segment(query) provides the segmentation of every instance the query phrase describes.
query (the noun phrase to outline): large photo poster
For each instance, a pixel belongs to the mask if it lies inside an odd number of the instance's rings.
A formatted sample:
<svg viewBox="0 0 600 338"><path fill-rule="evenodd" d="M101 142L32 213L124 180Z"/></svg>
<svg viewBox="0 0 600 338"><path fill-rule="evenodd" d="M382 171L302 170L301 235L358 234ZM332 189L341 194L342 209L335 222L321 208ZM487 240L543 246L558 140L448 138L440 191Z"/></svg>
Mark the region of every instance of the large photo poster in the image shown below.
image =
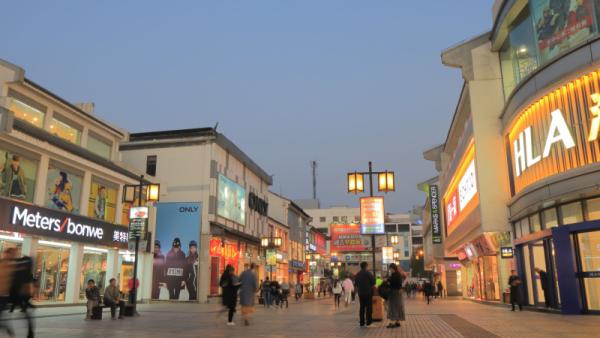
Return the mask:
<svg viewBox="0 0 600 338"><path fill-rule="evenodd" d="M34 189L37 170L37 163L12 152L5 151L0 149L0 196L17 199L29 202L33 202Z"/></svg>
<svg viewBox="0 0 600 338"><path fill-rule="evenodd" d="M542 61L546 61L556 56L561 52L570 48L586 40L594 32L593 23L592 0L530 0L538 46Z"/></svg>
<svg viewBox="0 0 600 338"><path fill-rule="evenodd" d="M222 175L219 175L218 180L218 204L217 213L218 215L235 222L241 225L245 225L246 197L246 193L244 188L238 184Z"/></svg>
<svg viewBox="0 0 600 338"><path fill-rule="evenodd" d="M156 233L153 252L154 256L153 271L152 299L179 301L197 301L198 273L198 255L201 220L201 204L196 202L178 202L176 203L158 203L156 213Z"/></svg>
<svg viewBox="0 0 600 338"><path fill-rule="evenodd" d="M93 181L91 185L88 207L88 216L94 218L111 222L115 222L117 199L117 190L100 183Z"/></svg>
<svg viewBox="0 0 600 338"><path fill-rule="evenodd" d="M47 200L47 206L51 208L73 213L78 213L80 209L81 188L82 184L82 177L62 169L50 167L48 171L47 188L48 199Z"/></svg>

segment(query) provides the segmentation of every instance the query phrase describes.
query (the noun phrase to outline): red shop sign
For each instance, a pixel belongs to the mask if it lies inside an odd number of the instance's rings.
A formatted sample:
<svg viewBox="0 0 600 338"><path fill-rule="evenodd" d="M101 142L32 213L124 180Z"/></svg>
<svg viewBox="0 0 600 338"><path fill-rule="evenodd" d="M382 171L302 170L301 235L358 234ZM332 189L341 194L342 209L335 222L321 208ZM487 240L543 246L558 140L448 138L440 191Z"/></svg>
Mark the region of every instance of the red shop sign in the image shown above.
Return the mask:
<svg viewBox="0 0 600 338"><path fill-rule="evenodd" d="M232 244L225 241L225 245L223 247L221 239L210 239L210 247L209 252L210 256L223 257L229 260L236 260L240 258L240 251L237 246Z"/></svg>

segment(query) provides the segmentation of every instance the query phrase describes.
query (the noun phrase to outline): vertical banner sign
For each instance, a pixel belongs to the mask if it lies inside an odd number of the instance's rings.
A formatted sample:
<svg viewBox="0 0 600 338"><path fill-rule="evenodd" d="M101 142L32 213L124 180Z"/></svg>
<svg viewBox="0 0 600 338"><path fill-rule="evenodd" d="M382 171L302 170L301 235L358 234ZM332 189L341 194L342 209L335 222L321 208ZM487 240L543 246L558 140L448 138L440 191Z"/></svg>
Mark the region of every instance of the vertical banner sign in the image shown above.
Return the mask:
<svg viewBox="0 0 600 338"><path fill-rule="evenodd" d="M177 202L175 203L158 203L156 214L156 235L154 245L153 277L152 290L152 299L179 301L193 301L198 299L197 292L199 278L198 274L199 258L199 244L201 220L201 204L197 202Z"/></svg>
<svg viewBox="0 0 600 338"><path fill-rule="evenodd" d="M431 213L432 235L432 240L433 244L438 244L442 243L442 237L440 220L439 201L439 193L437 185L429 185L429 193L431 208Z"/></svg>
<svg viewBox="0 0 600 338"><path fill-rule="evenodd" d="M271 266L276 266L277 264L277 251L275 250L270 249L268 250L267 251L267 264Z"/></svg>
<svg viewBox="0 0 600 338"><path fill-rule="evenodd" d="M394 262L393 255L393 247L389 246L385 246L383 247L382 248L382 263L385 264L390 264Z"/></svg>
<svg viewBox="0 0 600 338"><path fill-rule="evenodd" d="M384 222L384 197L364 197L360 199L360 206L361 228L361 234L366 235L376 235L385 233Z"/></svg>
<svg viewBox="0 0 600 338"><path fill-rule="evenodd" d="M129 238L144 238L146 231L147 233L148 217L149 212L148 207L141 206L139 207L134 207L130 208L129 227Z"/></svg>

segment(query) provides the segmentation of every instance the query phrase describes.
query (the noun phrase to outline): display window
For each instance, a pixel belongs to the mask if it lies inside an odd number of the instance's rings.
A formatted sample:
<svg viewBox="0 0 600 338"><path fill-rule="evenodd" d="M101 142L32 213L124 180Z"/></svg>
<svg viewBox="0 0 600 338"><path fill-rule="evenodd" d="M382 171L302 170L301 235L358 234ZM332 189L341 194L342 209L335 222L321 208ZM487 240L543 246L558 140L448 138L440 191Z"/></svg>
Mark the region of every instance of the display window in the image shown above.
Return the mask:
<svg viewBox="0 0 600 338"><path fill-rule="evenodd" d="M27 122L39 128L43 128L44 124L45 116L45 112L26 103L19 99L13 97L10 109L15 115L15 117L19 119ZM9 91L9 95L14 95L14 92Z"/></svg>
<svg viewBox="0 0 600 338"><path fill-rule="evenodd" d="M80 282L80 299L85 299L85 290L87 286L87 283L90 279L95 281L95 285L101 290L104 290L106 277L107 263L107 253L90 250L84 250Z"/></svg>
<svg viewBox="0 0 600 338"><path fill-rule="evenodd" d="M95 154L100 156L106 159L110 159L111 155L112 145L108 142L101 139L90 134L88 137L86 146L88 150L89 150Z"/></svg>
<svg viewBox="0 0 600 338"><path fill-rule="evenodd" d="M16 153L0 149L0 195L5 197L22 200L29 202L33 202L36 175L38 166L37 162L20 155Z"/></svg>
<svg viewBox="0 0 600 338"><path fill-rule="evenodd" d="M68 271L70 249L66 247L60 247L39 245L36 251L34 263L35 268L34 273L34 277L38 282L38 286L33 298L37 301L41 301L60 302L65 300L65 296Z"/></svg>
<svg viewBox="0 0 600 338"><path fill-rule="evenodd" d="M82 183L82 177L69 171L51 166L48 171L47 186L47 206L51 208L73 213L78 213L80 209L80 203Z"/></svg>
<svg viewBox="0 0 600 338"><path fill-rule="evenodd" d="M583 222L583 214L582 209L581 202L576 202L568 204L561 206L562 222L564 225Z"/></svg>
<svg viewBox="0 0 600 338"><path fill-rule="evenodd" d="M8 240L0 239L0 253L1 253L10 248L15 249L16 249L16 253L17 257L21 257L22 243L20 242ZM0 237L4 235L1 235L4 232L0 232L0 233Z"/></svg>
<svg viewBox="0 0 600 338"><path fill-rule="evenodd" d="M88 207L88 216L103 220L110 222L115 222L118 190L99 182L93 181L91 185Z"/></svg>
<svg viewBox="0 0 600 338"><path fill-rule="evenodd" d="M600 271L600 231L595 231L577 234L577 237L579 253L580 267L581 272L595 272ZM586 276L582 278L585 291L585 298L588 310L600 311L600 278L590 276Z"/></svg>
<svg viewBox="0 0 600 338"><path fill-rule="evenodd" d="M600 218L600 198L593 198L595 199L590 199L586 201L586 220L599 220Z"/></svg>
<svg viewBox="0 0 600 338"><path fill-rule="evenodd" d="M77 126L74 124L64 119L57 116L54 116L51 121L50 128L50 132L55 135L63 139L75 144L80 144L81 140L81 127Z"/></svg>

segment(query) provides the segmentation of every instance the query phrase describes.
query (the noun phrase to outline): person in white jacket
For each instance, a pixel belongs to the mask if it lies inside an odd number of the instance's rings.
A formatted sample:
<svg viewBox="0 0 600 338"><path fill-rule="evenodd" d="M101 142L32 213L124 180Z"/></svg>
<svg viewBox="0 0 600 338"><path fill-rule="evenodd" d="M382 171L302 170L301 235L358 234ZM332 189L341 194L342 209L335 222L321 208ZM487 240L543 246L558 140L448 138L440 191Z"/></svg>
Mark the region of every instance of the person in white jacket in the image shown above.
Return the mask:
<svg viewBox="0 0 600 338"><path fill-rule="evenodd" d="M354 288L353 281L348 277L346 277L342 284L342 286L344 293L344 297L345 305L347 308L348 304L351 302L352 296L353 291L354 293Z"/></svg>

